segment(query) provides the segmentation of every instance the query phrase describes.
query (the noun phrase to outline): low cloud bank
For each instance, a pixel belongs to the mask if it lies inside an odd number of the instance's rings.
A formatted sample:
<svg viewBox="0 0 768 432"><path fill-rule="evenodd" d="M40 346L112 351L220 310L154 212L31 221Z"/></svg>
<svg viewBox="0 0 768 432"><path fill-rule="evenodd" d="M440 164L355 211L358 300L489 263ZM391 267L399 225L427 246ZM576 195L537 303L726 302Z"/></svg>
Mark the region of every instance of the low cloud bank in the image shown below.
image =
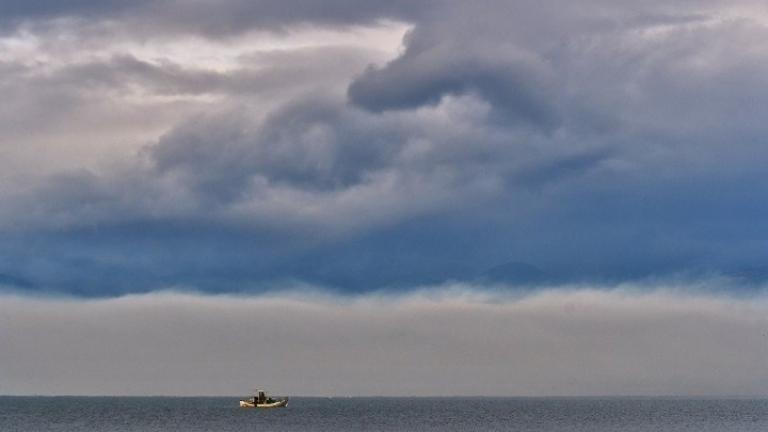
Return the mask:
<svg viewBox="0 0 768 432"><path fill-rule="evenodd" d="M230 395L247 392L258 385L280 394L305 395L768 395L768 297L735 298L714 295L662 291L570 289L546 291L519 298L505 298L466 288L445 288L402 297L372 296L346 298L285 294L261 297L208 296L169 292L100 300L33 298L8 294L0 295L0 394Z"/></svg>

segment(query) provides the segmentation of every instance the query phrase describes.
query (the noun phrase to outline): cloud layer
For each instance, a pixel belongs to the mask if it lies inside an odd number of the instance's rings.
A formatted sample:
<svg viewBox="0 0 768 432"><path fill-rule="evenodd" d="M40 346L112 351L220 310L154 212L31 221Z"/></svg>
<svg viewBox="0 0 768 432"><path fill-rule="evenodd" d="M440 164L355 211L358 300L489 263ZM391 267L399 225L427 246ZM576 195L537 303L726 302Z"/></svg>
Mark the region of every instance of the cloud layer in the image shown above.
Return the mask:
<svg viewBox="0 0 768 432"><path fill-rule="evenodd" d="M768 384L765 359L768 354L768 302L762 297L739 300L658 289L643 293L632 287L599 291L586 288L549 291L517 299L480 293L467 287L455 286L402 297L359 297L355 299L285 295L266 297L215 297L173 293L161 293L93 301L30 298L3 294L0 311L0 394L90 394L237 395L257 386L294 395L765 395Z"/></svg>
<svg viewBox="0 0 768 432"><path fill-rule="evenodd" d="M631 3L595 0L573 5L564 1L414 2L323 2L226 1L82 2L5 2L0 10L0 92L13 103L0 107L0 276L16 287L103 296L183 284L210 291L255 290L278 281L301 280L355 292L384 287L404 288L450 280L481 280L496 268L536 268L544 282L631 280L657 277L723 274L760 282L766 278L766 189L764 183L768 15L762 2L703 0Z"/></svg>

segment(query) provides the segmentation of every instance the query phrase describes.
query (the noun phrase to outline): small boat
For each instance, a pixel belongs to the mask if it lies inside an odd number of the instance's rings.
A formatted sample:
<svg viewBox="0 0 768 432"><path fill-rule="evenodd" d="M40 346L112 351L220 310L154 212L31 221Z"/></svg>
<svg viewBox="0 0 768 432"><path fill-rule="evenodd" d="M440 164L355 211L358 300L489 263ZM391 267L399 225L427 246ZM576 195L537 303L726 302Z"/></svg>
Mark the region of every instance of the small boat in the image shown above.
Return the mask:
<svg viewBox="0 0 768 432"><path fill-rule="evenodd" d="M275 408L286 407L288 403L288 398L278 399L273 399L272 397L268 397L265 392L256 390L255 392L255 396L239 401L239 406L242 408Z"/></svg>

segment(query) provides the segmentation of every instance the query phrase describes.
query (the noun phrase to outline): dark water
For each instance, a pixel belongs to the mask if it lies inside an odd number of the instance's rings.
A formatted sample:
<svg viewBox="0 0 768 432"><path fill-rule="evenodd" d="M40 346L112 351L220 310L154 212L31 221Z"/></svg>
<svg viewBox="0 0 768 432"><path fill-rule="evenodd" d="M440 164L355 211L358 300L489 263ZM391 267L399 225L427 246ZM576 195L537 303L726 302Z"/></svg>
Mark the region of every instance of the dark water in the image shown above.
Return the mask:
<svg viewBox="0 0 768 432"><path fill-rule="evenodd" d="M768 431L768 399L742 399L720 400L713 399L583 398L472 398L464 400L456 398L293 398L288 408L272 410L238 409L238 398L69 397L0 397L0 432L24 431L67 432L96 431L335 431L667 431Z"/></svg>

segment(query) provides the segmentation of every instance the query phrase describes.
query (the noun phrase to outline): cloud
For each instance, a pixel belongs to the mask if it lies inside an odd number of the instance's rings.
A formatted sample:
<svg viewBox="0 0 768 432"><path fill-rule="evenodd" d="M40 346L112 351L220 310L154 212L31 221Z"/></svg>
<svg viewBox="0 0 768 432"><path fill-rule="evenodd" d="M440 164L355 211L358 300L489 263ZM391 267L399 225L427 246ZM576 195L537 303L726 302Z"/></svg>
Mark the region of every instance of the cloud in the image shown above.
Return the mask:
<svg viewBox="0 0 768 432"><path fill-rule="evenodd" d="M119 0L105 1L79 0L32 2L9 0L0 7L0 29L11 30L57 24L69 20L84 26L87 21L105 21L120 30L132 27L142 32L142 36L164 36L175 33L196 34L217 38L241 34L257 28L272 31L288 31L295 25L332 27L370 24L385 20L407 20L422 15L431 8L431 2L415 2L402 1L379 4L375 2L357 2L346 0L329 0L321 5L313 1L295 0L289 4L272 0L247 1L241 0L204 1L188 2L173 0L147 1L129 1Z"/></svg>
<svg viewBox="0 0 768 432"><path fill-rule="evenodd" d="M225 183L224 187L242 190L250 175L262 175L270 181L312 189L340 188L361 182L366 171L372 170L384 163L385 155L393 152L392 148L401 145L402 138L378 126L376 122L345 109L332 102L319 99L292 104L270 115L260 123L256 117L230 112L226 112L211 118L197 120L181 126L163 137L150 151L153 159L160 171L177 170L189 170L197 180L205 182L207 178ZM230 194L217 188L210 195L225 198ZM381 144L375 146L368 143L375 140Z"/></svg>
<svg viewBox="0 0 768 432"><path fill-rule="evenodd" d="M0 391L5 394L120 394L233 395L246 391L255 385L291 395L763 395L768 381L764 361L768 354L766 302L762 297L742 299L683 293L661 289L639 294L635 289L549 291L516 299L480 294L464 286L401 297L361 297L349 300L288 294L266 297L215 297L175 293L162 293L95 301L19 297L4 294L0 306Z"/></svg>
<svg viewBox="0 0 768 432"><path fill-rule="evenodd" d="M0 14L6 20L13 20L43 18L48 18L60 16L86 16L106 14L133 8L149 2L145 1L134 1L118 0L104 1L84 0L42 1L30 2L19 0L10 0L4 1L0 8Z"/></svg>
<svg viewBox="0 0 768 432"><path fill-rule="evenodd" d="M161 3L148 10L157 13L158 18L154 27L163 31L163 25L189 32L206 34L213 37L224 36L256 28L264 28L272 30L285 30L292 25L306 25L337 26L374 23L381 20L407 20L424 13L430 9L432 1L418 2L399 1L382 4L375 2L358 2L346 0L333 0L319 4L310 0L293 1L289 4L273 0L262 0L255 2L239 0L227 0L223 2L207 1L190 4L174 1Z"/></svg>
<svg viewBox="0 0 768 432"><path fill-rule="evenodd" d="M8 207L7 223L18 223L19 216L32 225L58 225L61 216L77 225L109 221L110 209L108 205L93 218L82 212L105 199L112 202L128 204L127 209L116 205L113 210L124 215L195 218L203 210L220 220L238 221L253 226L279 221L287 230L309 225L352 232L376 223L391 223L402 217L451 206L458 194L486 198L499 184L498 174L476 175L499 145L510 145L501 137L493 137L473 122L485 109L482 104L467 108L466 101L454 101L416 115L400 113L380 117L348 106L333 94L319 93L284 104L264 113L243 103L234 103L192 118L176 127L145 148L139 157L109 174L97 175L91 171L68 172L46 180L34 193L20 196L15 204ZM484 143L473 148L465 143L470 140ZM65 187L75 179L82 184L71 188ZM514 162L500 159L499 164ZM38 205L41 211L30 210ZM66 217L69 212L78 216Z"/></svg>
<svg viewBox="0 0 768 432"><path fill-rule="evenodd" d="M40 286L98 295L98 284L88 274L101 274L122 290L148 291L175 281L217 291L287 278L358 289L411 286L454 279L472 280L492 268L514 261L542 270L546 280L624 280L700 274L763 274L766 201L763 183L766 19L753 2L706 1L625 3L596 1L573 5L558 1L410 4L293 3L291 8L272 2L229 2L155 2L105 11L88 2L13 7L16 25L1 37L0 90L14 104L0 107L0 231L8 246L0 252L0 272ZM228 253L210 253L229 244ZM166 244L154 243L160 232Z"/></svg>
<svg viewBox="0 0 768 432"><path fill-rule="evenodd" d="M502 112L503 119L506 123L529 122L536 126L548 129L557 125L558 116L549 91L552 72L536 54L515 46L489 45L482 41L476 45L461 43L454 39L448 39L425 47L418 29L408 36L406 52L382 68L370 68L349 86L349 97L353 103L374 111L413 108L429 104L437 104L443 96L451 94L477 93Z"/></svg>

